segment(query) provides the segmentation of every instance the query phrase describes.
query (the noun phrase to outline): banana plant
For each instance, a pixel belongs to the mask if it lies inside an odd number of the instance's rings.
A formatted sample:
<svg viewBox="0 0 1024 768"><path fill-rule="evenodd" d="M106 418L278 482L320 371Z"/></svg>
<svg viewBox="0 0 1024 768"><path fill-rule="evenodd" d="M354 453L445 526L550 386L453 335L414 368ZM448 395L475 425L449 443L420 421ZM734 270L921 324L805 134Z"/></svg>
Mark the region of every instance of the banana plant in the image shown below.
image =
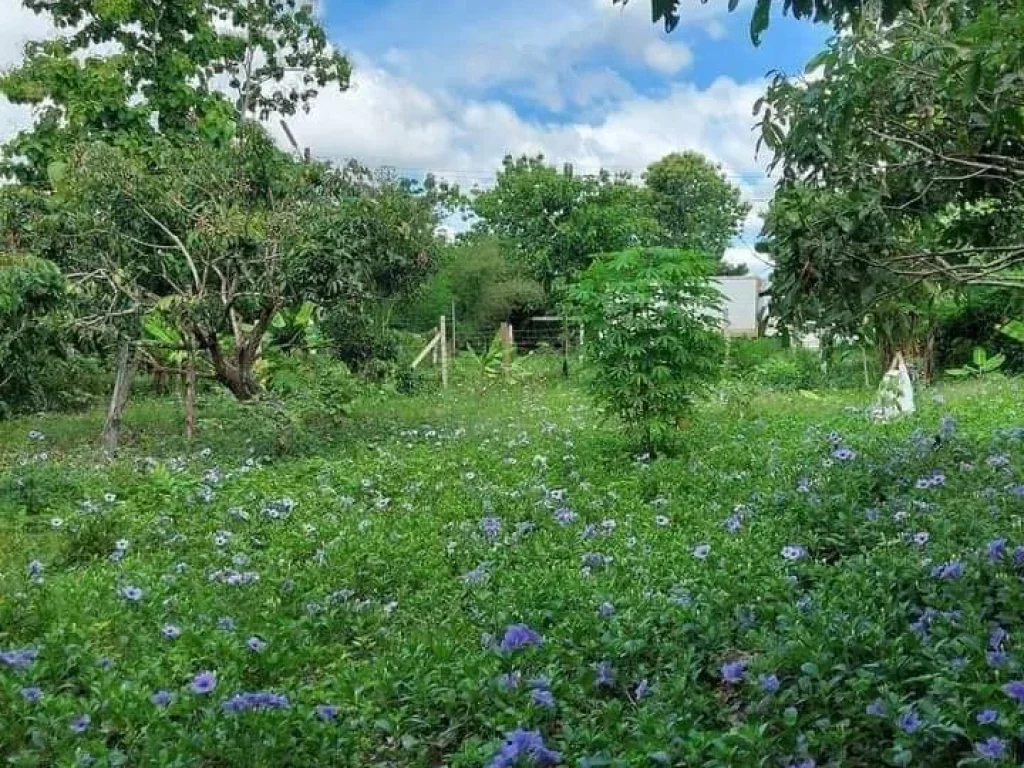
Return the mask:
<svg viewBox="0 0 1024 768"><path fill-rule="evenodd" d="M271 334L274 344L284 350L300 348L313 352L320 346L321 336L318 322L319 307L313 302L306 300L298 308L286 308L277 312L271 322Z"/></svg>
<svg viewBox="0 0 1024 768"><path fill-rule="evenodd" d="M945 372L951 376L961 378L979 378L998 371L1005 362L1006 356L1001 353L991 356L982 347L974 347L972 354L972 363L959 368L949 369Z"/></svg>

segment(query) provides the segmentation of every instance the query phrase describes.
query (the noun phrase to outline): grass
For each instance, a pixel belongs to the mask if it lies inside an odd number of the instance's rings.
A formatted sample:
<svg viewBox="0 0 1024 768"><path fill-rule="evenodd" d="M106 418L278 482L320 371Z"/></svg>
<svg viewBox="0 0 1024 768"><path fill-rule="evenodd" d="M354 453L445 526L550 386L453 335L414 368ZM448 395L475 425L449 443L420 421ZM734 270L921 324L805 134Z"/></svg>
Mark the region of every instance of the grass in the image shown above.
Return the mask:
<svg viewBox="0 0 1024 768"><path fill-rule="evenodd" d="M287 438L265 413L209 396L202 404L199 438L191 448L181 439L180 408L166 400L143 400L128 411L125 455L114 464L100 460L94 442L103 415L45 416L0 425L0 651L37 650L36 658L8 653L0 663L0 751L12 765L73 765L91 755L99 764L152 766L506 766L497 755L531 747L517 729L535 731L566 765L844 765L959 765L1002 747L1007 765L1024 757L1022 708L1003 686L1022 677L1018 652L1024 603L1015 547L1024 543L1021 488L1023 407L1017 381L994 380L920 394L920 413L891 425L870 424L862 413L871 396L855 392L778 395L734 392L694 414L671 455L651 461L635 456L618 425L605 423L575 388L553 377L511 388L368 400L348 419ZM522 623L544 638L543 643L501 652L508 627ZM216 674L214 690L199 694L190 687L203 671ZM994 724L977 722L986 708L998 714ZM150 701L160 690L170 694L167 707ZM34 686L43 696L31 702L22 690Z"/></svg>

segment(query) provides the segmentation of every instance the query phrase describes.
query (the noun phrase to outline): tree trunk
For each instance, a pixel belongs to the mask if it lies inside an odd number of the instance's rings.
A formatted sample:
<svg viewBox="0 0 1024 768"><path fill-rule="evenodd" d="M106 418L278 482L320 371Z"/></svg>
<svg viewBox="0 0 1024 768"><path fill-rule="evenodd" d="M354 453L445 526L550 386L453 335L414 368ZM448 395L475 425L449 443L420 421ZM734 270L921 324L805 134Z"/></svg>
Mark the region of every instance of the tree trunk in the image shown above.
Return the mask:
<svg viewBox="0 0 1024 768"><path fill-rule="evenodd" d="M116 456L123 413L126 406L136 369L136 361L131 341L122 341L119 351L114 386L101 438L106 453L111 456Z"/></svg>
<svg viewBox="0 0 1024 768"><path fill-rule="evenodd" d="M196 418L196 373L194 352L189 349L186 372L185 413L186 437L191 444L195 436Z"/></svg>

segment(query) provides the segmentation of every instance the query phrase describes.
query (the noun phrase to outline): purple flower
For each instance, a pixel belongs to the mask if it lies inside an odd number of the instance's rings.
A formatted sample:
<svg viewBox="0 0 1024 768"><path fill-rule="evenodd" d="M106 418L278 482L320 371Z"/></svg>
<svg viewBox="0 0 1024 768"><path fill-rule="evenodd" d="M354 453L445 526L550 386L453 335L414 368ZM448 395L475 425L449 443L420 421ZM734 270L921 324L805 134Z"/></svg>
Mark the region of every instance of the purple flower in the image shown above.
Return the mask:
<svg viewBox="0 0 1024 768"><path fill-rule="evenodd" d="M85 732L89 727L91 723L91 717L87 714L82 714L73 718L69 724L69 728L73 733L80 734Z"/></svg>
<svg viewBox="0 0 1024 768"><path fill-rule="evenodd" d="M692 551L693 556L701 560L705 560L711 552L711 545L704 543L694 547Z"/></svg>
<svg viewBox="0 0 1024 768"><path fill-rule="evenodd" d="M207 694L213 691L217 684L216 672L204 671L195 675L190 683L190 687L193 692L197 694Z"/></svg>
<svg viewBox="0 0 1024 768"><path fill-rule="evenodd" d="M561 507L555 511L554 516L556 521L563 526L570 526L577 518L577 513L570 508L566 507Z"/></svg>
<svg viewBox="0 0 1024 768"><path fill-rule="evenodd" d="M316 707L315 711L318 718L324 721L330 722L336 720L338 713L338 708L332 705L322 704Z"/></svg>
<svg viewBox="0 0 1024 768"><path fill-rule="evenodd" d="M833 458L839 461L849 461L855 459L857 454L853 449L843 446L842 446L835 449L832 453Z"/></svg>
<svg viewBox="0 0 1024 768"><path fill-rule="evenodd" d="M988 465L997 468L1007 467L1010 463L1010 459L1008 455L1004 454L995 454L988 457L986 461Z"/></svg>
<svg viewBox="0 0 1024 768"><path fill-rule="evenodd" d="M105 656L97 659L97 666L104 670L111 670L114 666L114 662L112 658Z"/></svg>
<svg viewBox="0 0 1024 768"><path fill-rule="evenodd" d="M246 645L249 650L258 653L263 652L269 644L258 636L250 636L246 641Z"/></svg>
<svg viewBox="0 0 1024 768"><path fill-rule="evenodd" d="M744 679L746 672L747 662L741 659L737 659L729 662L724 663L721 667L721 675L724 681L728 683L739 683Z"/></svg>
<svg viewBox="0 0 1024 768"><path fill-rule="evenodd" d="M1009 655L1007 652L1000 650L991 650L986 653L986 659L989 666L996 669L1001 668L1007 665L1009 661Z"/></svg>
<svg viewBox="0 0 1024 768"><path fill-rule="evenodd" d="M974 744L975 751L982 757L991 760L1000 760L1006 755L1006 744L1000 737L992 736L983 742L978 742Z"/></svg>
<svg viewBox="0 0 1024 768"><path fill-rule="evenodd" d="M520 729L506 735L506 739L501 749L491 762L489 768L512 768L526 761L531 765L541 768L545 768L559 764L562 758L561 754L546 747L539 731L528 731Z"/></svg>
<svg viewBox="0 0 1024 768"><path fill-rule="evenodd" d="M485 517L480 520L479 525L480 529L484 536L490 539L496 538L500 533L502 525L501 520L495 517Z"/></svg>
<svg viewBox="0 0 1024 768"><path fill-rule="evenodd" d="M941 580L953 580L961 578L964 573L964 568L961 562L957 561L951 561L944 564L938 565L933 568L931 572L931 577Z"/></svg>
<svg viewBox="0 0 1024 768"><path fill-rule="evenodd" d="M910 709L900 715L897 721L898 727L906 733L911 734L917 731L921 727L922 723L919 717L913 709Z"/></svg>
<svg viewBox="0 0 1024 768"><path fill-rule="evenodd" d="M173 624L165 624L162 629L161 632L164 637L171 640L177 639L181 634L181 629L177 626Z"/></svg>
<svg viewBox="0 0 1024 768"><path fill-rule="evenodd" d="M927 544L930 538L930 534L926 531L920 531L913 535L912 539L915 544L922 545Z"/></svg>
<svg viewBox="0 0 1024 768"><path fill-rule="evenodd" d="M274 709L286 709L290 707L290 702L286 696L268 691L257 691L255 692L245 692L237 693L222 702L221 706L225 711L238 713L248 711L254 711Z"/></svg>
<svg viewBox="0 0 1024 768"><path fill-rule="evenodd" d="M976 719L978 724L985 725L994 723L998 718L998 712L992 709L985 709L977 714Z"/></svg>
<svg viewBox="0 0 1024 768"><path fill-rule="evenodd" d="M497 681L499 687L506 691L512 691L518 688L521 682L521 674L517 671L503 674L499 676Z"/></svg>
<svg viewBox="0 0 1024 768"><path fill-rule="evenodd" d="M1004 685L1002 689L1004 693L1016 701L1019 705L1024 705L1024 681L1016 680L1018 681L1011 681Z"/></svg>
<svg viewBox="0 0 1024 768"><path fill-rule="evenodd" d="M550 683L545 679L541 678L531 682L531 700L536 705L545 708L551 708L555 707L556 703L553 693L550 689Z"/></svg>
<svg viewBox="0 0 1024 768"><path fill-rule="evenodd" d="M766 675L762 675L759 680L759 683L763 691L769 693L773 693L779 690L780 686L780 682L778 678L775 674L770 674Z"/></svg>
<svg viewBox="0 0 1024 768"><path fill-rule="evenodd" d="M1007 547L1007 542L1005 538L998 538L988 543L986 547L986 554L989 559L994 562L1000 560L1005 556Z"/></svg>
<svg viewBox="0 0 1024 768"><path fill-rule="evenodd" d="M472 569L462 574L460 578L465 584L472 585L478 585L485 582L488 578L487 567L486 563L482 563Z"/></svg>
<svg viewBox="0 0 1024 768"><path fill-rule="evenodd" d="M797 545L788 545L782 548L781 553L783 558L789 561L796 561L801 559L806 556L807 552L804 547Z"/></svg>
<svg viewBox="0 0 1024 768"><path fill-rule="evenodd" d="M598 613L601 617L606 618L613 616L615 614L616 610L614 606L611 602L605 601L600 604L598 608Z"/></svg>
<svg viewBox="0 0 1024 768"><path fill-rule="evenodd" d="M175 695L171 692L166 690L158 690L151 695L150 702L159 707L165 708L172 704L175 699Z"/></svg>
<svg viewBox="0 0 1024 768"><path fill-rule="evenodd" d="M595 681L597 686L602 687L608 687L614 685L616 674L614 668L609 661L603 660L595 666L597 676Z"/></svg>
<svg viewBox="0 0 1024 768"><path fill-rule="evenodd" d="M220 617L217 621L217 628L224 631L230 631L234 629L235 623L233 619L229 617Z"/></svg>
<svg viewBox="0 0 1024 768"><path fill-rule="evenodd" d="M884 717L888 713L884 702L880 699L876 699L876 700L867 705L865 709L866 714L876 717Z"/></svg>
<svg viewBox="0 0 1024 768"><path fill-rule="evenodd" d="M1024 564L1024 546L1018 546L1013 549L1012 556L1013 564L1018 567Z"/></svg>
<svg viewBox="0 0 1024 768"><path fill-rule="evenodd" d="M121 595L126 599L133 602L139 602L144 596L144 591L139 587L131 585L127 585L120 590Z"/></svg>
<svg viewBox="0 0 1024 768"><path fill-rule="evenodd" d="M39 559L34 559L28 563L27 568L28 575L31 577L38 577L42 575L44 569L44 565Z"/></svg>
<svg viewBox="0 0 1024 768"><path fill-rule="evenodd" d="M38 650L31 648L24 648L20 649L13 649L4 651L0 651L0 662L16 669L24 669L30 666L36 659L38 655Z"/></svg>
<svg viewBox="0 0 1024 768"><path fill-rule="evenodd" d="M645 698L650 692L650 686L647 679L642 679L637 684L634 691L634 697L639 700Z"/></svg>
<svg viewBox="0 0 1024 768"><path fill-rule="evenodd" d="M724 521L724 525L728 532L734 534L738 533L742 527L743 522L741 516L735 514L732 515Z"/></svg>
<svg viewBox="0 0 1024 768"><path fill-rule="evenodd" d="M543 644L543 637L538 633L525 624L513 624L508 627L502 640L498 647L501 652L508 653L515 651L528 646L539 645Z"/></svg>
<svg viewBox="0 0 1024 768"><path fill-rule="evenodd" d="M585 553L582 557L582 562L585 567L593 568L598 567L603 567L611 563L613 559L612 556L601 554L603 553L590 552L592 553Z"/></svg>
<svg viewBox="0 0 1024 768"><path fill-rule="evenodd" d="M43 693L41 688L35 686L21 687L20 693L23 699L31 703L39 702L42 699Z"/></svg>

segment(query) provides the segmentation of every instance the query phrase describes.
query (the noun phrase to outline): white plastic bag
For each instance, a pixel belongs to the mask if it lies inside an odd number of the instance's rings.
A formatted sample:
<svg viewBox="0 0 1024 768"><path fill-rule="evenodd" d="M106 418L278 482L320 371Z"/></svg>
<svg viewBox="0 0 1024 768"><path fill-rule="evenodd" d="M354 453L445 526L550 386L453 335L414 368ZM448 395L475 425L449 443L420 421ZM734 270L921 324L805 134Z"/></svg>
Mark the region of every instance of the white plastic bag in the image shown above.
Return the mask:
<svg viewBox="0 0 1024 768"><path fill-rule="evenodd" d="M873 417L877 420L889 420L915 411L915 407L913 387L909 372L901 352L897 353L889 369L883 377L878 392L878 397L875 405L872 410Z"/></svg>

